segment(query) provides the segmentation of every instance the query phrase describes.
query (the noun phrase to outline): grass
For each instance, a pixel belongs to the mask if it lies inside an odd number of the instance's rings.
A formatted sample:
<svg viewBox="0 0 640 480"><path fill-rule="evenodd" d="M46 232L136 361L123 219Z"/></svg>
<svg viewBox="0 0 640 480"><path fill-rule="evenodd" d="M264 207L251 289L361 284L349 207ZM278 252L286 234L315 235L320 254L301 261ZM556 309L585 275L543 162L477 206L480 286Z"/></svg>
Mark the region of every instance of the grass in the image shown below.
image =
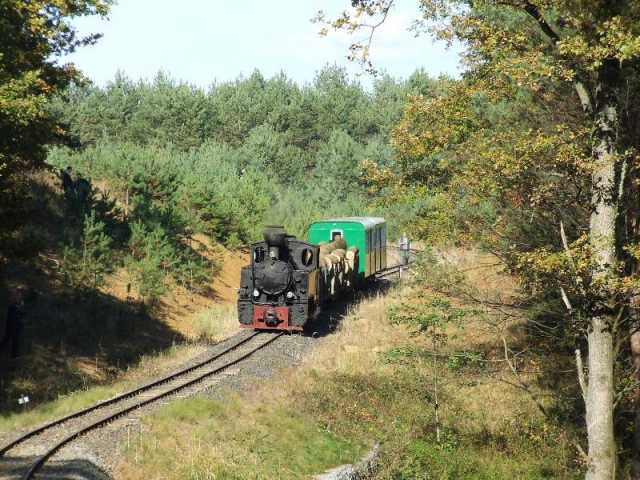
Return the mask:
<svg viewBox="0 0 640 480"><path fill-rule="evenodd" d="M194 336L198 339L208 341L219 341L227 337L238 330L237 309L236 304L219 304L200 312L194 317L193 324Z"/></svg>
<svg viewBox="0 0 640 480"><path fill-rule="evenodd" d="M89 406L123 392L176 368L187 358L193 357L204 350L204 345L184 343L171 346L157 353L143 355L135 366L119 370L111 369L106 376L99 357L93 358L76 357L64 359L56 358L54 354L43 349L32 356L43 364L41 371L47 366L51 375L55 374L52 370L57 361L62 361L66 366L55 371L62 372L60 377L69 376L68 371L78 372L74 375L82 375L87 378L79 382L75 378L74 383L80 383L84 386L69 393L63 394L50 401L44 401L24 410L10 411L0 415L0 433L31 427L65 415ZM203 341L219 341L237 331L237 318L234 305L220 304L197 315L194 321L194 329L197 334L197 338ZM35 389L42 389L35 380L26 379L11 387L18 391L29 392ZM61 382L63 378L53 379L52 383Z"/></svg>
<svg viewBox="0 0 640 480"><path fill-rule="evenodd" d="M158 478L224 478L232 479L255 478L300 478L329 466L349 461L362 451L357 446L325 430L318 429L312 419L281 404L271 403L256 407L247 405L241 397L231 396L223 402L202 398L195 398L173 403L152 417L153 437L138 441L124 450L135 462L124 475L121 471L117 477L135 479ZM250 415L245 415L248 409L252 410Z"/></svg>
<svg viewBox="0 0 640 480"><path fill-rule="evenodd" d="M471 308L462 322L445 327L447 342L443 342L434 363L433 344L428 335L416 335L416 325L391 323L388 314L392 305L425 303L426 290L417 287L393 291L390 295L366 300L351 310L336 333L321 340L298 368L283 370L278 378L243 393L229 393L222 402L198 397L173 403L144 420L142 432L133 442L123 446L123 457L117 471L118 478L210 479L306 478L337 465L357 461L376 441L382 444L380 479L572 479L581 476L571 430L564 430L540 412L537 402L552 403L543 384L536 383L535 374L524 373L520 381L529 383L536 398L515 387L511 372L500 359L503 338L515 343L522 337L523 318L497 319ZM471 270L481 281L486 294L498 288L503 295L510 279ZM436 438L434 371L438 378L440 441ZM459 257L458 264L485 265L477 255ZM467 308L460 298L449 298L453 309Z"/></svg>
<svg viewBox="0 0 640 480"><path fill-rule="evenodd" d="M65 415L89 406L123 392L149 379L149 377L159 375L175 368L186 358L194 356L204 348L196 345L181 345L172 347L160 354L143 356L140 362L137 366L122 373L113 381L104 385L95 385L60 396L55 400L43 403L23 411L8 413L0 416L0 431L4 432L31 427L36 425Z"/></svg>

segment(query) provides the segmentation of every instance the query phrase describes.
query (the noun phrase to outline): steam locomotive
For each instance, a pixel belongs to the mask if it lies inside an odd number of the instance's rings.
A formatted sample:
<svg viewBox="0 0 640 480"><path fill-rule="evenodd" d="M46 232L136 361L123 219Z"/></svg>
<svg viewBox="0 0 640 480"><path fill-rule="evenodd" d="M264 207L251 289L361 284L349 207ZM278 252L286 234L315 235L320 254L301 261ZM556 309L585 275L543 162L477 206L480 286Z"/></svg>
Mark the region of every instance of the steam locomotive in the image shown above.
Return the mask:
<svg viewBox="0 0 640 480"><path fill-rule="evenodd" d="M250 245L251 263L241 269L241 279L238 294L238 316L241 327L266 330L303 331L307 324L319 316L323 305L357 288L386 267L386 224L383 219L370 217L348 217L314 222L309 229L309 241L304 241L287 234L282 226L267 226L264 231L264 240Z"/></svg>

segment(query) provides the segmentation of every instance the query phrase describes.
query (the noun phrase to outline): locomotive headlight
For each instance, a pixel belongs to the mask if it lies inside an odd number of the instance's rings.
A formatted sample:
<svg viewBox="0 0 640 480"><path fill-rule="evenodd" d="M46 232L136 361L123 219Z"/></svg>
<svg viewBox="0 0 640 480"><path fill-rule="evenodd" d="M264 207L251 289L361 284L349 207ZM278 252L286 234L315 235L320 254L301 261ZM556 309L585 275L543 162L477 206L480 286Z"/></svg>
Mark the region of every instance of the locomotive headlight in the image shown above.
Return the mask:
<svg viewBox="0 0 640 480"><path fill-rule="evenodd" d="M253 294L254 297L259 297L260 295L260 293L258 289L254 289Z"/></svg>
<svg viewBox="0 0 640 480"><path fill-rule="evenodd" d="M292 300L295 296L293 292L292 291L288 291L290 292L287 292L286 297L287 299Z"/></svg>

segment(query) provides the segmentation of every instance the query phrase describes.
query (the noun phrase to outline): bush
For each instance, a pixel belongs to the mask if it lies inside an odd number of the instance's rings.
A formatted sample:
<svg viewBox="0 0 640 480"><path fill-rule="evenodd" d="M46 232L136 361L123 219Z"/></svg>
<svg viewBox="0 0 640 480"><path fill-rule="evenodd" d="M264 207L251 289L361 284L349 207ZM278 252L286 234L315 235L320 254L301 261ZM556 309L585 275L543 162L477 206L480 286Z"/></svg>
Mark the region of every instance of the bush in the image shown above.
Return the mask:
<svg viewBox="0 0 640 480"><path fill-rule="evenodd" d="M194 332L196 337L202 340L209 341L221 340L228 332L238 328L236 305L222 304L213 307L205 311L200 312L194 320Z"/></svg>
<svg viewBox="0 0 640 480"><path fill-rule="evenodd" d="M105 224L96 220L95 212L85 216L81 237L76 245L64 247L63 256L60 268L66 283L74 289L79 290L95 289L103 286L105 277L111 267L111 240L105 233Z"/></svg>

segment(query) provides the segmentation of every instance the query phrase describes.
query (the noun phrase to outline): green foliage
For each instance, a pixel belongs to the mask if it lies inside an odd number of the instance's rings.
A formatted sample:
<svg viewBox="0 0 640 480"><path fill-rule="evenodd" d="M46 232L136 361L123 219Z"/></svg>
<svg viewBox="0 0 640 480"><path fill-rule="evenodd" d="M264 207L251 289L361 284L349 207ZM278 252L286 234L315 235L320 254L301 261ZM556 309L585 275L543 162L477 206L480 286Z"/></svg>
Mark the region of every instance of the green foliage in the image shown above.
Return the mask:
<svg viewBox="0 0 640 480"><path fill-rule="evenodd" d="M68 130L79 145L95 145L102 139L146 145L170 145L185 150L212 141L236 147L242 147L254 130L258 128L257 144L266 135L273 138L280 150L289 150L293 147L307 151L316 149L316 143L327 141L335 128L341 128L357 141L365 143L370 136L380 134L387 138L391 129L400 117L408 95L418 93L431 94L439 83L420 71L405 81L385 77L375 82L373 94L367 93L359 84L350 80L343 68L328 66L319 71L312 85L299 87L282 73L267 80L258 70L245 78L212 86L207 92L176 81L160 71L152 82L133 82L120 73L103 88L73 85L53 106L52 110L61 121L68 125Z"/></svg>
<svg viewBox="0 0 640 480"><path fill-rule="evenodd" d="M150 230L141 222L136 222L132 226L129 244L130 254L125 263L129 271L141 297L152 302L159 298L166 290L165 273L177 260L166 236L160 228Z"/></svg>
<svg viewBox="0 0 640 480"><path fill-rule="evenodd" d="M637 240L638 202L637 160L639 122L640 11L637 2L560 1L554 2L419 0L423 16L413 27L419 32L427 31L444 40L464 43L465 76L448 92L431 98L413 97L392 137L399 162L386 166L367 164L373 187L396 198L411 197L417 192L440 195L446 200L423 213L427 225L438 227L458 242L471 241L492 251L519 278L529 301L540 301L550 307L542 327L558 334L557 346L567 340L579 350L589 351L588 381L582 383L587 425L589 477L605 477L622 465L622 470L638 463L637 451L632 461L617 446L639 441L638 431L631 440L633 420L623 412L623 402L633 404L638 395L638 369L630 382L627 371L637 363L638 348L631 354L617 345L636 345L638 324L635 301L638 291L638 262L632 251ZM374 28L385 21L395 0L353 0L351 8L332 21L319 14L326 27L353 33ZM409 311L422 328L431 328L440 316L431 312ZM369 68L369 44L356 41L351 47L352 55ZM593 400L601 390L610 393L606 400ZM635 381L632 395L617 383L628 386Z"/></svg>
<svg viewBox="0 0 640 480"><path fill-rule="evenodd" d="M414 346L402 346L390 349L382 354L382 358L385 363L409 365L418 360L433 360L434 356L439 360L442 359L446 360L446 366L451 370L457 371L467 367L475 368L483 366L486 361L483 353L470 351L460 351L440 354L434 351L430 351ZM393 312L396 317L401 307ZM409 320L413 323L413 317Z"/></svg>
<svg viewBox="0 0 640 480"><path fill-rule="evenodd" d="M284 184L284 185L304 181L306 169L310 168L309 154L302 149L289 143L289 139L286 133L276 131L270 124L264 124L253 128L240 149L241 160L240 167L244 169L251 167L261 170L265 170L273 173L277 182Z"/></svg>
<svg viewBox="0 0 640 480"><path fill-rule="evenodd" d="M210 282L214 264L194 249L187 238L195 232L202 231L208 232L191 212L192 203L185 201L187 181L197 179L200 185L218 181L209 174L205 176L197 174L194 166L198 161L196 155L153 146L140 147L132 144L105 144L101 142L96 147L73 153L66 149L52 149L48 161L59 168L69 164L86 177L110 180L109 187L116 199L118 214L122 223L113 233L120 235L125 250L119 257L123 258L131 271L134 282L142 296L150 299L158 297L164 291L167 275L190 290L200 290ZM220 169L212 168L209 172L221 173ZM193 202L198 196L189 196L189 202ZM194 167L190 169L181 169L182 165Z"/></svg>
<svg viewBox="0 0 640 480"><path fill-rule="evenodd" d="M63 256L60 267L66 283L74 289L79 291L95 289L104 285L105 276L111 269L112 252L111 247L111 239L106 235L104 223L96 219L95 211L85 216L80 240L77 245L66 246L63 251Z"/></svg>
<svg viewBox="0 0 640 480"><path fill-rule="evenodd" d="M343 69L329 66L320 71L312 84L300 88L283 74L267 79L257 72L236 81L213 85L209 92L175 81L161 71L152 82L133 82L120 73L104 88L74 84L50 109L66 125L78 148L51 148L47 162L60 170L70 165L82 176L102 186L112 199L114 225L109 227L119 251L115 255L117 265L124 265L130 271L132 283L142 298L151 301L164 293L170 279L192 290L204 290L215 267L207 256L193 248L192 236L202 234L231 248L260 239L264 223L283 224L291 233L304 237L309 223L317 219L345 215L384 215L388 210L391 236L413 224L422 200L415 199L398 206L391 203L376 205L364 177L363 165L389 166L395 163L395 149L389 142L393 125L400 119L409 94L434 95L451 81L431 79L421 70L404 82L385 76L374 82L373 92L366 92L358 83L350 80Z"/></svg>
<svg viewBox="0 0 640 480"><path fill-rule="evenodd" d="M333 130L326 143L320 145L317 153L315 182L326 192L333 192L332 197L326 201L341 201L351 194L362 194L360 183L362 177L360 164L365 158L363 147L355 141L349 134L342 130Z"/></svg>
<svg viewBox="0 0 640 480"><path fill-rule="evenodd" d="M48 101L54 94L79 77L78 71L58 63L58 56L74 51L77 47L94 43L99 36L78 37L75 27L70 23L73 17L93 15L106 15L111 2L107 0L77 0L61 2L11 0L3 2L0 8L0 36L4 39L0 48L0 129L3 133L0 139L0 163L3 179L13 171L40 163L44 158L44 147L46 143L54 140L58 134L56 124L47 112Z"/></svg>
<svg viewBox="0 0 640 480"><path fill-rule="evenodd" d="M313 84L301 88L282 74L266 80L259 72L232 82L213 85L208 92L175 82L161 72L153 82L133 82L120 74L104 88L73 86L55 106L56 113L83 148L72 154L64 149L52 149L48 162L60 168L71 164L87 177L107 182L128 218L163 223L173 235L184 236L186 231L206 234L228 246L245 244L260 237L262 225L267 222L282 223L292 232L302 236L309 222L328 215L367 214L384 215L384 207L374 205L363 178L362 164L366 161L383 166L393 164L394 150L389 141L392 126L399 119L408 96L416 93L432 95L450 80L432 80L423 72L417 72L405 82L386 76L375 82L371 94L349 79L342 68L328 66L319 72ZM414 205L407 202L390 220L392 231L400 231L413 222Z"/></svg>
<svg viewBox="0 0 640 480"><path fill-rule="evenodd" d="M238 153L229 147L214 143L207 143L197 150L191 152L183 163L182 180L177 193L181 215L191 223L193 229L209 235L223 244L232 247L247 243L260 234L261 220L272 201L273 192L277 185L272 182L262 169L249 165L241 173L235 161L238 157Z"/></svg>
<svg viewBox="0 0 640 480"><path fill-rule="evenodd" d="M8 0L0 3L0 109L0 223L7 228L0 229L0 255L10 254L13 242L11 236L24 222L25 217L21 213L25 193L24 175L43 164L47 144L61 141L63 132L50 109L52 97L61 92L72 82L80 79L80 74L73 66L60 64L59 57L79 47L94 43L100 35L80 36L72 22L73 18L95 15L106 16L111 0L73 0L62 2Z"/></svg>

